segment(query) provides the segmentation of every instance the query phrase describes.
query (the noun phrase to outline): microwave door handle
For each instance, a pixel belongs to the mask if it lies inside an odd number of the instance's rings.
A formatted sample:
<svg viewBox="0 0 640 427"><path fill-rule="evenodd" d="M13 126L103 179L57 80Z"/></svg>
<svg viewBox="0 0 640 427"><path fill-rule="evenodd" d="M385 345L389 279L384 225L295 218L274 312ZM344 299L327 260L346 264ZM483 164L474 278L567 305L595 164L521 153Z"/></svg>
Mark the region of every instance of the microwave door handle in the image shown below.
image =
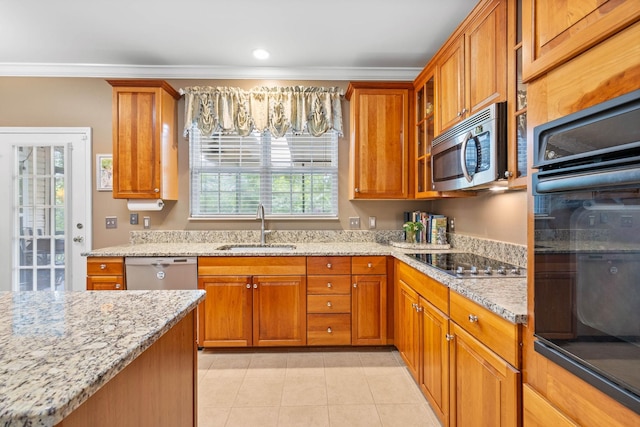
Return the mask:
<svg viewBox="0 0 640 427"><path fill-rule="evenodd" d="M473 178L470 175L467 169L467 165L466 152L467 145L470 140L473 139L473 135L470 131L465 137L461 145L461 153L460 160L461 164L461 169L464 176L468 182L472 182Z"/></svg>

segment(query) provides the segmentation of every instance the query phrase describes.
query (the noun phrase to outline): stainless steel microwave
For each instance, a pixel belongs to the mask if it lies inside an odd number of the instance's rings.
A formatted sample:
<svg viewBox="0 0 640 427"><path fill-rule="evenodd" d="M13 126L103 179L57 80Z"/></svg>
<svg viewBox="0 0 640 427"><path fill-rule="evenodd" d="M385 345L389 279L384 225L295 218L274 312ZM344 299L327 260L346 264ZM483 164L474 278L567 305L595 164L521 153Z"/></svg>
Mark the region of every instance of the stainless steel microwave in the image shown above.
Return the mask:
<svg viewBox="0 0 640 427"><path fill-rule="evenodd" d="M434 191L445 191L485 188L499 179L504 179L507 168L506 111L506 102L493 104L464 120L441 134L433 140L431 153L432 171L432 185Z"/></svg>

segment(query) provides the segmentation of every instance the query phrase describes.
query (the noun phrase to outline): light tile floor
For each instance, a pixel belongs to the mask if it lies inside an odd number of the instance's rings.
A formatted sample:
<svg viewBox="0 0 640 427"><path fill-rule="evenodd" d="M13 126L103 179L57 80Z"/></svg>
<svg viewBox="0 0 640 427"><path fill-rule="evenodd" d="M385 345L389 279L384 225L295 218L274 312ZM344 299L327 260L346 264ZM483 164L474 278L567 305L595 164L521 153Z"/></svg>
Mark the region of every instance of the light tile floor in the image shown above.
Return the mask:
<svg viewBox="0 0 640 427"><path fill-rule="evenodd" d="M203 350L199 351L198 402L198 427L292 427L354 427L363 426L440 427L440 423L410 375L396 350L384 348L363 350L281 351L240 351L236 352Z"/></svg>

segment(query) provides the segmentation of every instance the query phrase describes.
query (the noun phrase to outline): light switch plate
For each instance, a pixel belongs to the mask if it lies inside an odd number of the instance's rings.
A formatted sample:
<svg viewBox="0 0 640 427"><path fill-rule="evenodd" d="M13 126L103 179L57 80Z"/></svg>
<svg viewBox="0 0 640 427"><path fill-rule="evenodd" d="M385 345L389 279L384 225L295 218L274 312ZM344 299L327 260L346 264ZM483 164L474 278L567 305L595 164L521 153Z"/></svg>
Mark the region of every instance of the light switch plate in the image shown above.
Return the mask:
<svg viewBox="0 0 640 427"><path fill-rule="evenodd" d="M143 218L143 223L144 229L149 229L150 227L150 217L146 216L144 217Z"/></svg>
<svg viewBox="0 0 640 427"><path fill-rule="evenodd" d="M376 227L376 217L374 216L370 216L369 219L369 229L375 229Z"/></svg>

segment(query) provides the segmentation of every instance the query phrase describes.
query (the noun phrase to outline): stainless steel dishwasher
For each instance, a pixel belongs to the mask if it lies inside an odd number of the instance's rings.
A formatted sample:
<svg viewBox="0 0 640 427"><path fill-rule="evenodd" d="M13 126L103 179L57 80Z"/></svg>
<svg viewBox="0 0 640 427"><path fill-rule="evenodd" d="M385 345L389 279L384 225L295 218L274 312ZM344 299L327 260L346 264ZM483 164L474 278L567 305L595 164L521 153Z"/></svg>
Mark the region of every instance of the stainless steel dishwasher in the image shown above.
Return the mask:
<svg viewBox="0 0 640 427"><path fill-rule="evenodd" d="M125 257L126 285L127 290L180 290L185 289L190 290L197 289L197 257Z"/></svg>

